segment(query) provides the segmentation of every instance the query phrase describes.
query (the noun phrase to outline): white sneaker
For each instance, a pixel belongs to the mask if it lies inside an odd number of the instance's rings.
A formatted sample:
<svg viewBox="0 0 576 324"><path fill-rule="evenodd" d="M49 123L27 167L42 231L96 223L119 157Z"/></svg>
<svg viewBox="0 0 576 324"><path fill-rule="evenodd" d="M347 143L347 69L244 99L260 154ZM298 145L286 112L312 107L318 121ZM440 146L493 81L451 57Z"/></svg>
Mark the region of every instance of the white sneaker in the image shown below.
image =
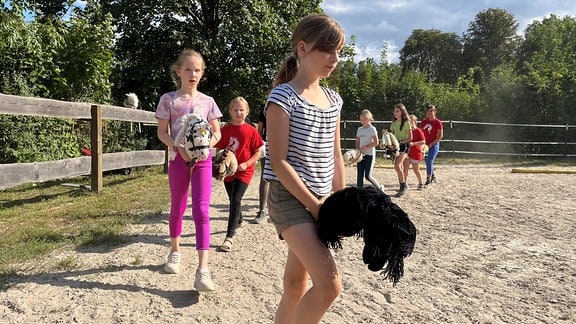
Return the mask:
<svg viewBox="0 0 576 324"><path fill-rule="evenodd" d="M167 262L164 267L164 271L167 273L177 274L180 270L180 253L178 252L170 252L169 256L168 257Z"/></svg>
<svg viewBox="0 0 576 324"><path fill-rule="evenodd" d="M194 286L195 289L200 292L209 292L214 290L214 284L211 278L210 272L207 270L197 270L196 272Z"/></svg>

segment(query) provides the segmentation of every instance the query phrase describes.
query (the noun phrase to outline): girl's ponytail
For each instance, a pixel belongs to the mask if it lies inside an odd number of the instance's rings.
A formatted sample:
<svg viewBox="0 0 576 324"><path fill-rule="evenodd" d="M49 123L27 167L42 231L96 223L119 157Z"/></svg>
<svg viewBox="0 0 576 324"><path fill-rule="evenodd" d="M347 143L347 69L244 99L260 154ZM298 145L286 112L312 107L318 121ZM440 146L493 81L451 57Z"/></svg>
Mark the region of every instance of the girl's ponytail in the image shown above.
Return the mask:
<svg viewBox="0 0 576 324"><path fill-rule="evenodd" d="M298 61L295 54L293 53L285 59L280 68L278 72L272 85L274 87L284 83L288 82L294 78L298 69Z"/></svg>

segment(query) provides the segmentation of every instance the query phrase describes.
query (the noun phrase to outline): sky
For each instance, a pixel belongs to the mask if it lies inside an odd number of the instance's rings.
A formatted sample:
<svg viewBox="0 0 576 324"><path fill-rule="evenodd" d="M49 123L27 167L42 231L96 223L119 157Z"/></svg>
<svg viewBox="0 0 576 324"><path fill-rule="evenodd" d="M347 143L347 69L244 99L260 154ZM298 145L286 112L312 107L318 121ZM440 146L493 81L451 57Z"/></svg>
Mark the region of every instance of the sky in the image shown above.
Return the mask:
<svg viewBox="0 0 576 324"><path fill-rule="evenodd" d="M466 32L471 22L475 20L477 14L490 8L498 8L503 9L512 14L518 23L518 33L523 34L527 26L535 20L540 21L551 14L561 17L569 16L576 17L576 1L572 0L354 0L323 0L321 6L325 13L335 18L344 29L349 43L351 34L356 36L357 54L356 60L362 60L369 57L379 60L384 43L388 43L388 63L398 62L400 49L404 46L405 42L415 29L435 29L448 33L454 33L459 36Z"/></svg>

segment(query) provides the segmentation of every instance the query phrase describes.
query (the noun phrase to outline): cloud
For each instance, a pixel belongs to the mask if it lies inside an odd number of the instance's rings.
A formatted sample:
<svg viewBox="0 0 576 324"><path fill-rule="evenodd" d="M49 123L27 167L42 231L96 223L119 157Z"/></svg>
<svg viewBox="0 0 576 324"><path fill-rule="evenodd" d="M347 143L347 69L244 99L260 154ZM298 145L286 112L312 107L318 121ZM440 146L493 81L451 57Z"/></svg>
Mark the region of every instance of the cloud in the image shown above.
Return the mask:
<svg viewBox="0 0 576 324"><path fill-rule="evenodd" d="M464 1L458 0L399 0L395 1L377 0L359 0L354 2L347 0L324 0L321 6L327 14L333 16L343 27L349 39L351 35L356 35L359 54L357 58L361 60L370 57L379 59L384 43L388 44L390 55L394 60L398 60L398 53L414 29L436 29L443 32L454 33L460 37L465 32L477 14L490 8L501 8L513 15L519 24L519 34L523 34L527 26L535 20L541 20L553 13L561 17L568 16L576 16L576 1L552 0L511 0L507 1L489 0Z"/></svg>

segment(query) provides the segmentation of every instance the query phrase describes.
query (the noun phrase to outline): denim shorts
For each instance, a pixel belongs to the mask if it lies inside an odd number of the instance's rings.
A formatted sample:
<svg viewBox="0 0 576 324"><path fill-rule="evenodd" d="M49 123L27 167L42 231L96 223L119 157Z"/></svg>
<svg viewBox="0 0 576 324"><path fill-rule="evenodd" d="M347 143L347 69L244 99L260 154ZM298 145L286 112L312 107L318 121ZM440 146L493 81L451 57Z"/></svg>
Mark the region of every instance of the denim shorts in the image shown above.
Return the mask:
<svg viewBox="0 0 576 324"><path fill-rule="evenodd" d="M270 184L268 201L269 217L272 223L275 227L277 233L282 240L281 232L294 225L306 223L315 223L315 221L310 213L302 203L297 199L278 181L270 180Z"/></svg>

